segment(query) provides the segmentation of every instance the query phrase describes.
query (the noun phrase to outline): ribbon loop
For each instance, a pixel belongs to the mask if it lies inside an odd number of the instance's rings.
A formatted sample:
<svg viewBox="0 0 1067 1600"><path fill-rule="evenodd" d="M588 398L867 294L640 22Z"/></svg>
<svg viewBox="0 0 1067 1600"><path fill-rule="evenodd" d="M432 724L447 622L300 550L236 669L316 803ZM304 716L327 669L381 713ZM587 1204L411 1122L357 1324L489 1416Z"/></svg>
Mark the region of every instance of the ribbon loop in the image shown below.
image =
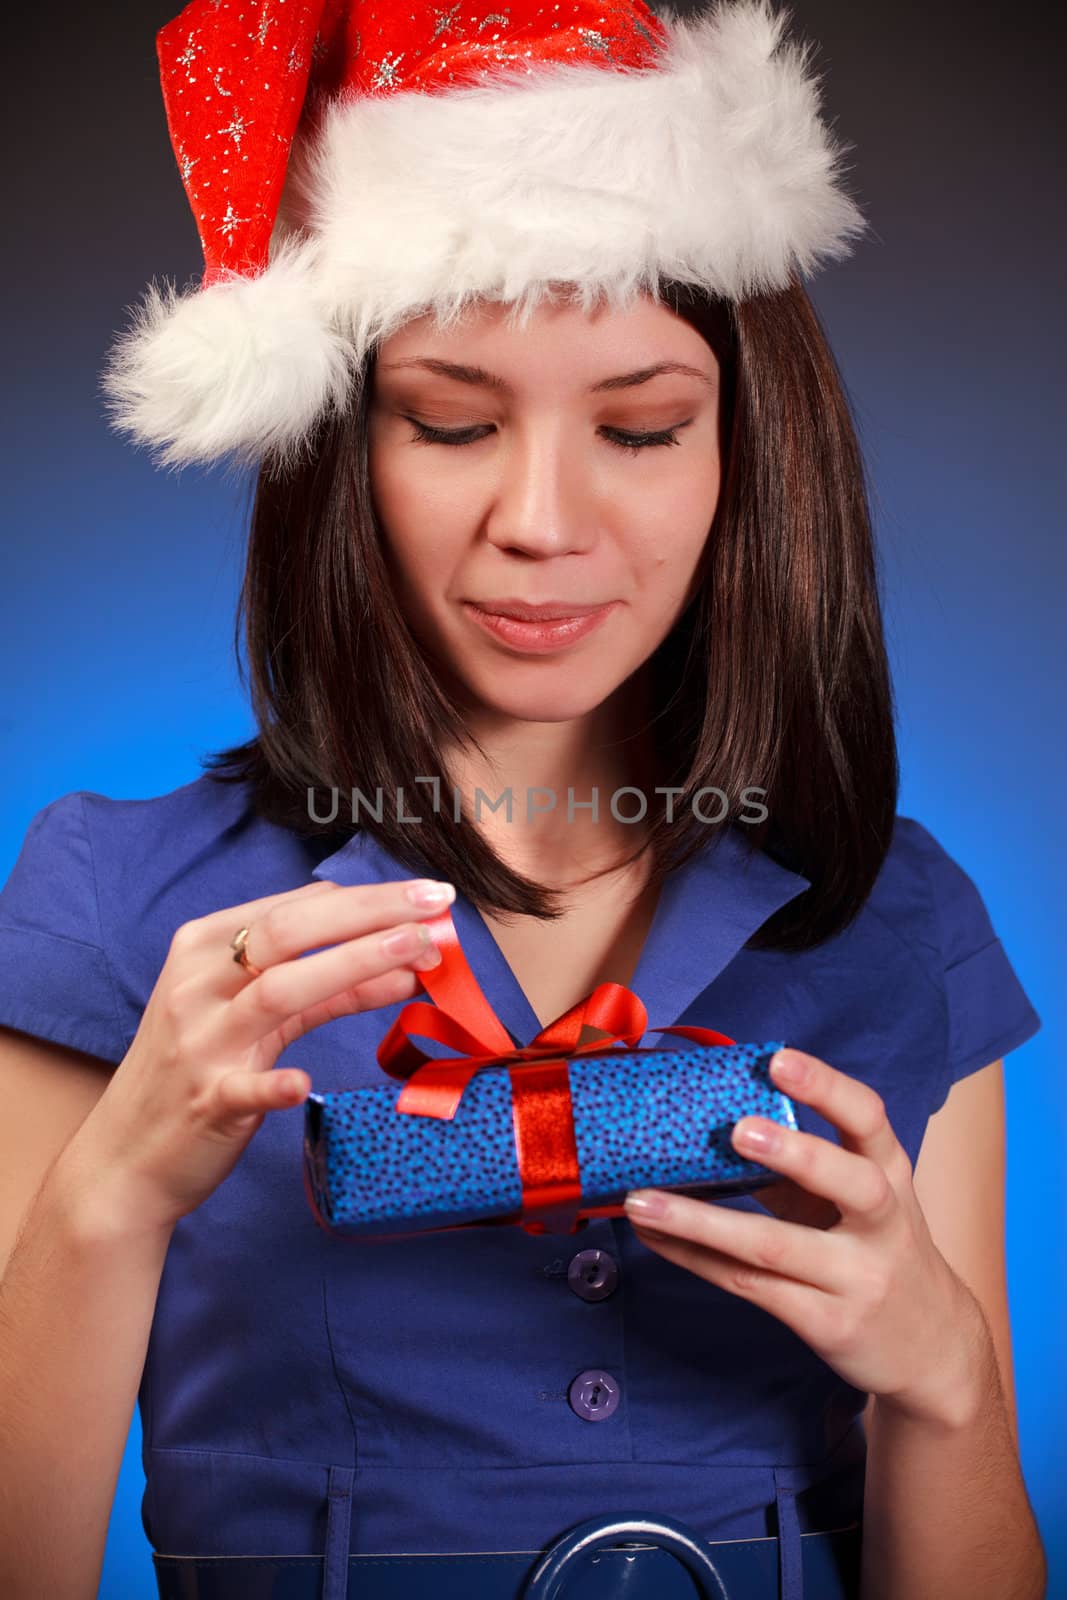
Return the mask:
<svg viewBox="0 0 1067 1600"><path fill-rule="evenodd" d="M581 1185L567 1060L580 1054L608 1051L620 1043L635 1049L648 1028L647 1011L639 997L623 985L606 981L545 1027L525 1046L516 1046L478 984L462 950L449 911L425 923L443 956L439 966L416 974L436 1004L413 1000L400 1012L377 1050L377 1058L384 1071L405 1082L394 1108L400 1113L453 1120L472 1077L489 1066L508 1066L511 1086L514 1132L522 1191L521 1225L529 1233L573 1233L586 1224L580 1215ZM732 1038L709 1029L674 1024L651 1031L681 1035L703 1045L732 1045ZM434 1058L411 1041L412 1033L463 1052L462 1058ZM578 1043L585 1026L607 1033L607 1037Z"/></svg>

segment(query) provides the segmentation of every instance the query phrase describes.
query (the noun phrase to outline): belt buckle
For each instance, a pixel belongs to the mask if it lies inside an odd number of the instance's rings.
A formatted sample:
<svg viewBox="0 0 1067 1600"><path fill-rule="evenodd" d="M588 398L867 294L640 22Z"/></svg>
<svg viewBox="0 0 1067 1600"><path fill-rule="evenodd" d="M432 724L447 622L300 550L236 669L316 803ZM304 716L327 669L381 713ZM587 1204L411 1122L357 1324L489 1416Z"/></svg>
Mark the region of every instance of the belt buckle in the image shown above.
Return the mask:
<svg viewBox="0 0 1067 1600"><path fill-rule="evenodd" d="M521 1600L560 1600L566 1581L585 1557L624 1538L648 1543L666 1550L686 1568L698 1584L703 1600L729 1600L726 1588L712 1558L709 1545L687 1524L667 1516L652 1517L638 1513L622 1513L614 1516L590 1518L569 1529L542 1555L522 1591Z"/></svg>

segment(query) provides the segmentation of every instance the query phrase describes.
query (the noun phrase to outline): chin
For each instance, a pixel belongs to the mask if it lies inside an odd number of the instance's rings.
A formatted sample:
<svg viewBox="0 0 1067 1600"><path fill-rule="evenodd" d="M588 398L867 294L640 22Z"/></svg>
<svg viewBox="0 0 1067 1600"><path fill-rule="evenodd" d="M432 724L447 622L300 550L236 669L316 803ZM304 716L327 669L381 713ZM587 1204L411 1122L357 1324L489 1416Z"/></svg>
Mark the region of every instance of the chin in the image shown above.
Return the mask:
<svg viewBox="0 0 1067 1600"><path fill-rule="evenodd" d="M587 680L579 684L572 681L579 675L568 667L567 674L551 684L531 685L527 691L503 692L500 683L469 683L469 691L476 702L489 713L518 721L542 723L562 723L586 716L595 711L610 695L614 685L608 685L602 693L592 689Z"/></svg>

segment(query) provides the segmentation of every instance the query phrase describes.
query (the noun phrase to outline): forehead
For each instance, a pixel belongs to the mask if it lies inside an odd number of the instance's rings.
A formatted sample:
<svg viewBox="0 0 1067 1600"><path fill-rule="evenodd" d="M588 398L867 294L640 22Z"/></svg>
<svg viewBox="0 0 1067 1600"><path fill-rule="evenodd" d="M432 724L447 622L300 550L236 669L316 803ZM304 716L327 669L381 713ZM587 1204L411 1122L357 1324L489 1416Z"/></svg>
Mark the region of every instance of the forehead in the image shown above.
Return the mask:
<svg viewBox="0 0 1067 1600"><path fill-rule="evenodd" d="M513 306L496 301L473 301L450 326L442 327L431 312L412 319L381 342L374 365L386 381L409 379L443 384L454 380L421 364L438 362L470 369L472 382L481 375L486 387L513 392L563 380L581 390L612 387L604 379L658 366L678 367L677 382L714 384L718 368L714 352L694 327L668 307L643 294L627 308L600 306L590 311L571 301L554 299L531 309L524 322L516 322Z"/></svg>

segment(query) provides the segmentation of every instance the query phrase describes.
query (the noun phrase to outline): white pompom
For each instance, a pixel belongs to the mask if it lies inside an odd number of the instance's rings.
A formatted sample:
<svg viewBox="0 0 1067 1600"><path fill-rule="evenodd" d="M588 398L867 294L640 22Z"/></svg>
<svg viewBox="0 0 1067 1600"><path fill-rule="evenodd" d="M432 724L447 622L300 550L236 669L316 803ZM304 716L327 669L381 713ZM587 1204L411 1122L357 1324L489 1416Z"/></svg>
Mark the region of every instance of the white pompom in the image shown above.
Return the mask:
<svg viewBox="0 0 1067 1600"><path fill-rule="evenodd" d="M109 351L101 381L112 428L157 449L157 465L175 467L231 456L247 466L270 450L282 465L297 453L326 407L345 404L352 370L351 344L332 327L315 289L315 246L299 239L285 240L266 270L255 278L232 275L182 296L170 283L149 285L129 327L119 335Z"/></svg>

